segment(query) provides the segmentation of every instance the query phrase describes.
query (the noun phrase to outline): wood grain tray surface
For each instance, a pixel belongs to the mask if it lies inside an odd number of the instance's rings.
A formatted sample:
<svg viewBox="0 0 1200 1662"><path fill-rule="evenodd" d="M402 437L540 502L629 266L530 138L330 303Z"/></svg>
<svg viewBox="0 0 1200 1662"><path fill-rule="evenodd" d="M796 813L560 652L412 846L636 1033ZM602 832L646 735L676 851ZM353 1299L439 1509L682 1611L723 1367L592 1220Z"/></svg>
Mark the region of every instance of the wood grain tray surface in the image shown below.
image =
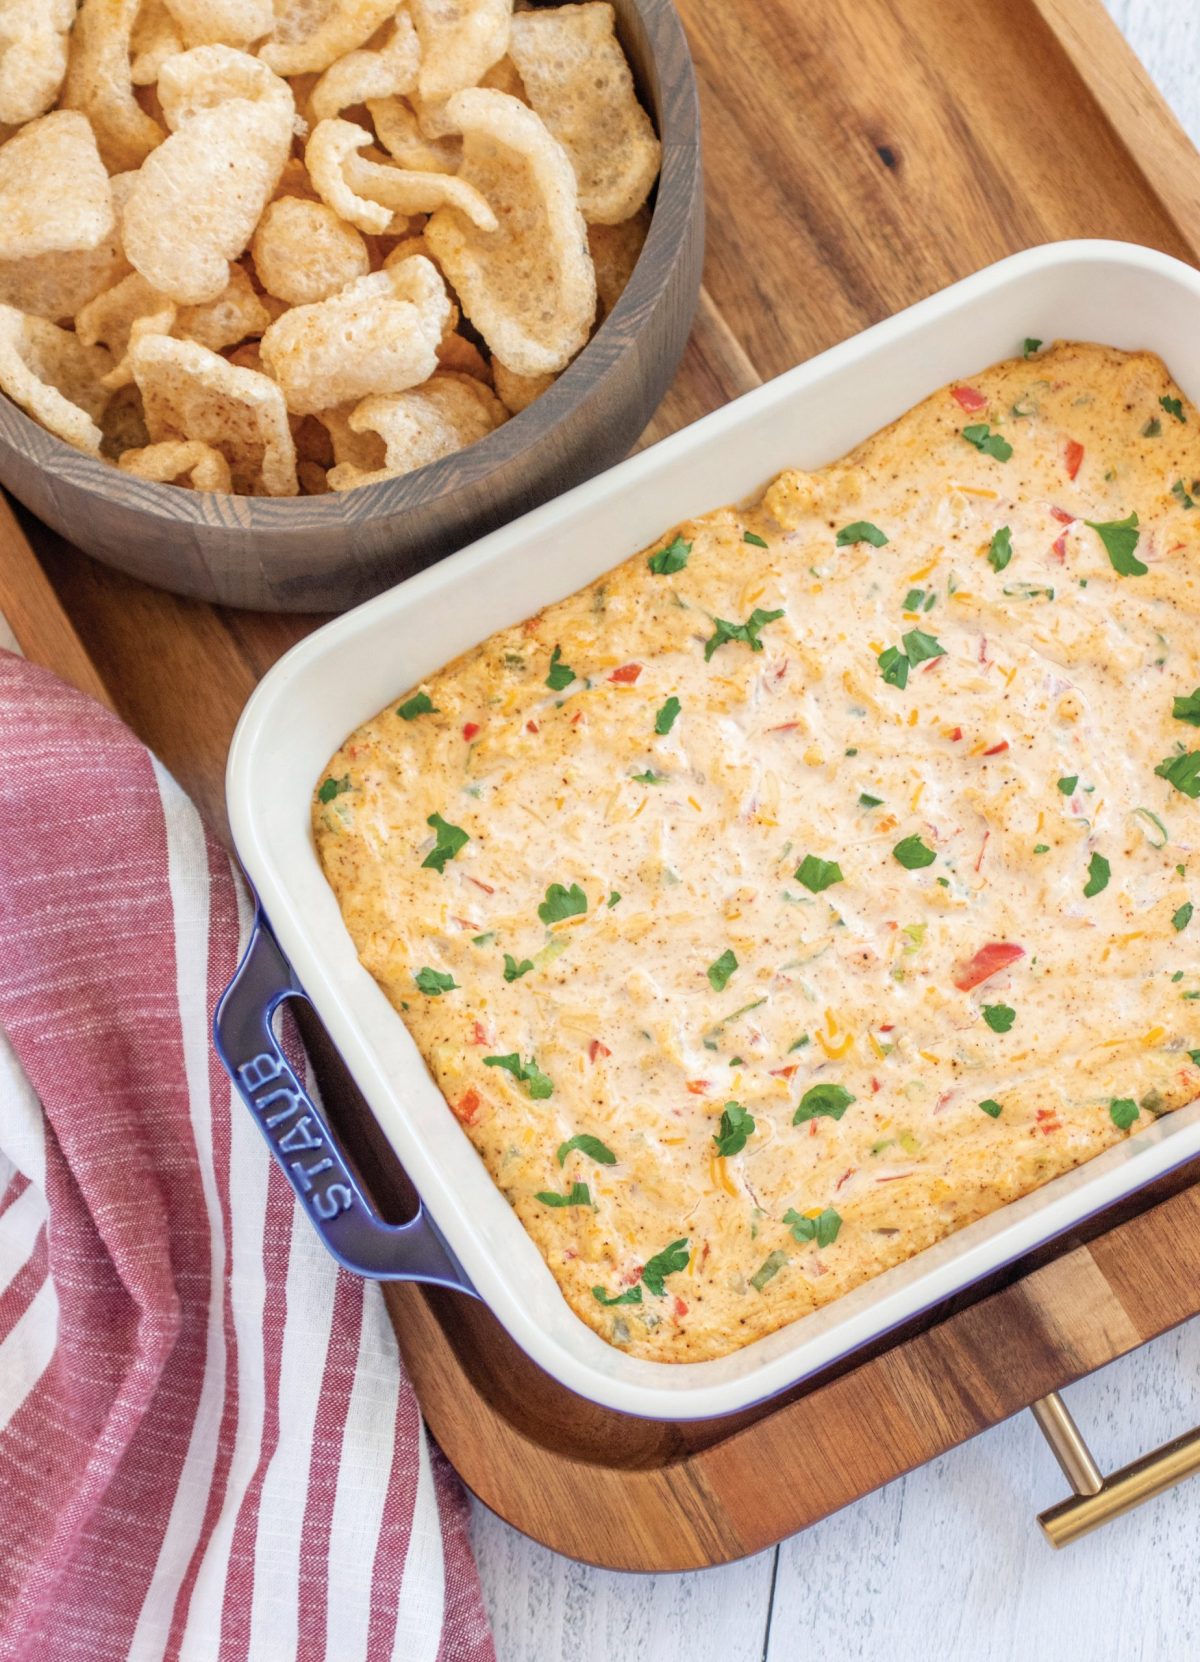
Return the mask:
<svg viewBox="0 0 1200 1662"><path fill-rule="evenodd" d="M699 312L681 369L646 438L656 439L871 323L1000 257L1037 242L1084 235L1131 240L1200 262L1200 160L1097 0L739 0L724 6L680 0L700 80L705 132L709 248ZM1193 1167L1040 1254L819 1380L732 1421L666 1426L600 1411L547 1380L474 1301L397 1285L386 1292L403 1354L436 1437L475 1494L509 1522L557 1550L606 1567L655 1571L709 1566L763 1549L1200 1311L1200 1173ZM256 679L320 618L224 612L144 588L97 565L0 503L0 606L24 651L111 704L162 758L217 826L224 827L223 768L233 725ZM354 1106L354 1088L326 1055L326 1096L385 1213L403 1216L404 1178Z"/></svg>

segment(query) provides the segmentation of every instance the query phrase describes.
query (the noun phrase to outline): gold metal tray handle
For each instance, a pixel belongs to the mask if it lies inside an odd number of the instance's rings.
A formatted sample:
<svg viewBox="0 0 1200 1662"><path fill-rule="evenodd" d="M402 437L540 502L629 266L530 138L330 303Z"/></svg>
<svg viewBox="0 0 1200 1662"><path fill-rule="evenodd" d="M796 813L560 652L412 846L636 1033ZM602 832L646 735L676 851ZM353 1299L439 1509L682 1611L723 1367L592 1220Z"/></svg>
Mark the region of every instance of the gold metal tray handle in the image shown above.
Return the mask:
<svg viewBox="0 0 1200 1662"><path fill-rule="evenodd" d="M1105 1477L1100 1471L1070 1413L1057 1391L1031 1404L1032 1413L1074 1492L1073 1496L1041 1513L1038 1520L1051 1545L1059 1549L1165 1491L1200 1470L1200 1427Z"/></svg>

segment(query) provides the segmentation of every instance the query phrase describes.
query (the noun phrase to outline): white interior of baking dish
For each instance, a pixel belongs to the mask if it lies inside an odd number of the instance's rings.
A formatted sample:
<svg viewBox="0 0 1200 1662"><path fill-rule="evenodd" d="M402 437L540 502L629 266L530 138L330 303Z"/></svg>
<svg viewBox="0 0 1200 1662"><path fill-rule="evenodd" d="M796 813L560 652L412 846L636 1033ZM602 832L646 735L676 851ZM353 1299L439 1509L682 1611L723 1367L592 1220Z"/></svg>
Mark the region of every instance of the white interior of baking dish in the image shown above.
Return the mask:
<svg viewBox="0 0 1200 1662"><path fill-rule="evenodd" d="M633 1359L600 1339L572 1313L544 1262L446 1106L403 1025L358 959L317 861L309 827L310 795L326 761L348 732L400 693L479 641L593 580L684 518L755 493L781 468L825 464L941 386L1012 354L1026 336L1075 338L1159 352L1191 399L1200 403L1200 273L1167 256L1131 245L1095 241L1045 245L1000 262L834 348L328 625L292 650L261 683L241 720L228 764L229 811L239 854L297 974L444 1236L497 1317L536 1361L570 1388L612 1408L662 1418L696 1418L730 1412L779 1392L1200 1152L1200 1104L1174 1114L1075 1171L981 1220L812 1315L717 1361L675 1365Z"/></svg>

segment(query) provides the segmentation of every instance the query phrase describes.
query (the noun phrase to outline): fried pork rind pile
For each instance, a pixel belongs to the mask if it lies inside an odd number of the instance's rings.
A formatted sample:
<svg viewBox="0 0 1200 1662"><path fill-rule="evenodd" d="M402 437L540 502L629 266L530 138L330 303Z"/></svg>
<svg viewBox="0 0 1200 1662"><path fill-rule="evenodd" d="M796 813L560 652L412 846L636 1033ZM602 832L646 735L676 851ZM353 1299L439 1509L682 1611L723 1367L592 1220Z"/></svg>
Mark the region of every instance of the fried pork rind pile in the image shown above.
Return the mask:
<svg viewBox="0 0 1200 1662"><path fill-rule="evenodd" d="M477 441L546 392L616 303L645 241L661 150L615 33L613 6L599 0L517 11L505 0L0 0L0 362L0 389L56 436L140 480L198 490L282 497L347 490L409 472Z"/></svg>

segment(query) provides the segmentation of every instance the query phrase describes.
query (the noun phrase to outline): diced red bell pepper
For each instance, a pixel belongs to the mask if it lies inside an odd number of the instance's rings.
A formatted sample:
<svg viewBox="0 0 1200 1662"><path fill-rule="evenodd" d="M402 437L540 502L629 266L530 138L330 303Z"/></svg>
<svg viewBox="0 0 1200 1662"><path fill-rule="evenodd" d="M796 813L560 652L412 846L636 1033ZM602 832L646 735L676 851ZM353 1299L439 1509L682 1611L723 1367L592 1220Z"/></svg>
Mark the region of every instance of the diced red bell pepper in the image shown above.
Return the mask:
<svg viewBox="0 0 1200 1662"><path fill-rule="evenodd" d="M1056 506L1052 505L1050 509L1051 515L1060 523L1068 525L1074 523L1077 516L1072 515L1067 511Z"/></svg>
<svg viewBox="0 0 1200 1662"><path fill-rule="evenodd" d="M957 966L953 979L954 986L961 991L970 991L1025 956L1025 948L1015 943L995 942L984 945L968 960L963 961Z"/></svg>
<svg viewBox="0 0 1200 1662"><path fill-rule="evenodd" d="M1003 740L984 751L983 754L988 757L997 755L1009 750L1009 741Z"/></svg>
<svg viewBox="0 0 1200 1662"><path fill-rule="evenodd" d="M480 725L474 722L468 722L463 725L462 734L465 741L469 742L473 740L481 730Z"/></svg>
<svg viewBox="0 0 1200 1662"><path fill-rule="evenodd" d="M685 1317L689 1313L689 1308L687 1304L682 1298L675 1296L674 1301L674 1313L677 1318Z"/></svg>
<svg viewBox="0 0 1200 1662"><path fill-rule="evenodd" d="M1065 561L1066 555L1066 543L1065 532L1055 540L1052 546L1052 551L1056 557L1060 562Z"/></svg>
<svg viewBox="0 0 1200 1662"><path fill-rule="evenodd" d="M623 685L631 685L637 681L642 669L641 663L630 663L615 669L608 678L610 682Z"/></svg>
<svg viewBox="0 0 1200 1662"><path fill-rule="evenodd" d="M452 1107L456 1116L463 1124L468 1125L472 1124L481 1105L482 1100L477 1090L472 1087L467 1090Z"/></svg>
<svg viewBox="0 0 1200 1662"><path fill-rule="evenodd" d="M988 400L971 386L960 385L951 388L951 394L964 410L970 413L976 413L986 408Z"/></svg>
<svg viewBox="0 0 1200 1662"><path fill-rule="evenodd" d="M600 1056L606 1057L611 1056L612 1052L610 1048L605 1045L598 1039L594 1039L590 1042L589 1049L589 1058L594 1064Z"/></svg>
<svg viewBox="0 0 1200 1662"><path fill-rule="evenodd" d="M1065 451L1065 463L1068 476L1071 480L1075 479L1079 471L1084 455L1084 446L1072 438L1067 443Z"/></svg>

